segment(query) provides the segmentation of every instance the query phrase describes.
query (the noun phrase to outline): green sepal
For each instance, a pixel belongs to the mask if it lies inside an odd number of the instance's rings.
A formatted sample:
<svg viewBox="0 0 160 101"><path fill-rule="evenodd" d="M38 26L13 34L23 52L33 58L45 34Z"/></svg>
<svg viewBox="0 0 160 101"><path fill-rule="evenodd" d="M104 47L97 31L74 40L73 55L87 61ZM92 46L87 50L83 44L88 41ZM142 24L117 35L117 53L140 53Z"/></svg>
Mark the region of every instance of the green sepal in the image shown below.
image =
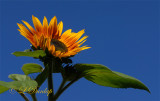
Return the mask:
<svg viewBox="0 0 160 101"><path fill-rule="evenodd" d="M80 73L76 71L74 67L71 65L66 65L61 72L61 73L63 77L63 79L67 80L65 81L70 81L74 80L78 78L82 78L81 77Z"/></svg>
<svg viewBox="0 0 160 101"><path fill-rule="evenodd" d="M43 60L45 68L47 66L48 66L52 72L53 73L60 73L62 69L62 60L58 58L51 56L53 57L46 56L46 58L45 56Z"/></svg>

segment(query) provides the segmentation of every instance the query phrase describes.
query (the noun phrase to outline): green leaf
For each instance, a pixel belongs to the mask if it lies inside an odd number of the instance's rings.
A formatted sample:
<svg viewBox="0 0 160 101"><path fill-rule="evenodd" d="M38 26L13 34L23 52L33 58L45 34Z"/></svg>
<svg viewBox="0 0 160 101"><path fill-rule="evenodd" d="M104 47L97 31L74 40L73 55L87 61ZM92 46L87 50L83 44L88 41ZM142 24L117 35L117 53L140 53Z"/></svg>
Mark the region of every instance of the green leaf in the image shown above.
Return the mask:
<svg viewBox="0 0 160 101"><path fill-rule="evenodd" d="M122 79L119 81L121 81L121 85L122 84L127 85L123 87L123 85L121 86L124 88L128 88L132 87L133 88L142 89L148 91L150 93L149 89L145 86L142 82L135 78L122 73L121 73L114 71L112 72L116 74L120 77L122 77L118 79Z"/></svg>
<svg viewBox="0 0 160 101"><path fill-rule="evenodd" d="M136 79L127 75L120 73L112 71L108 68L106 66L95 64L77 64L74 66L77 70L78 71L82 72L82 76L86 78L86 79L95 83L99 85L110 87L117 88L129 88L142 89L147 91L150 92L149 90L143 83Z"/></svg>
<svg viewBox="0 0 160 101"><path fill-rule="evenodd" d="M99 64L75 64L74 67L79 71L84 73L85 72L88 70L93 69L102 69L107 70L111 72L112 72L109 68L103 65Z"/></svg>
<svg viewBox="0 0 160 101"><path fill-rule="evenodd" d="M16 81L8 82L0 81L0 86L2 86L8 88L13 89L24 92L29 92L36 89L38 85L36 81L32 80L27 80L23 81Z"/></svg>
<svg viewBox="0 0 160 101"><path fill-rule="evenodd" d="M10 90L9 89L9 88L2 86L0 86L0 94L5 92L6 91Z"/></svg>
<svg viewBox="0 0 160 101"><path fill-rule="evenodd" d="M31 79L30 77L26 75L16 74L10 74L8 77L13 80L18 81L32 80Z"/></svg>
<svg viewBox="0 0 160 101"><path fill-rule="evenodd" d="M42 72L43 71L43 67L42 69L41 65L33 63L27 63L29 64L24 64L22 68L22 69L24 73L24 74L28 75L28 74Z"/></svg>
<svg viewBox="0 0 160 101"><path fill-rule="evenodd" d="M40 55L41 57L46 56L46 53L42 50L37 50L35 51L17 51L13 53L12 54L18 57L21 56L25 56L30 57L39 58Z"/></svg>

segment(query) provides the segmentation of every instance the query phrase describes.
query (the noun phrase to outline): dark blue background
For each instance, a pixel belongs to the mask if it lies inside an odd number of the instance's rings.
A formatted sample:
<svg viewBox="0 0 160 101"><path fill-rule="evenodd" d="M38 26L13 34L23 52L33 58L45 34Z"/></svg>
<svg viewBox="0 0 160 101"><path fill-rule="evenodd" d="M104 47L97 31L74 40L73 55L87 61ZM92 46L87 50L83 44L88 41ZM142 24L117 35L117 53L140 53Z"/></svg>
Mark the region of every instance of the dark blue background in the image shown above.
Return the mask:
<svg viewBox="0 0 160 101"><path fill-rule="evenodd" d="M118 1L114 0L115 1L77 1L54 1L56 2L48 1L40 1L36 0L31 2L32 1L11 1L8 0L0 2L0 10L1 8L0 20L0 79L2 81L11 81L8 77L9 74L23 74L21 68L24 63L38 63L42 65L40 61L27 57L16 57L10 54L15 51L22 51L31 47L29 41L19 34L18 30L17 32L18 27L16 23L21 23L21 20L24 20L28 22L32 25L32 15L37 16L41 21L45 15L49 21L53 16L57 16L58 22L62 20L64 24L64 28L63 32L68 29L73 29L74 33L82 29L86 29L85 35L90 36L85 44L92 47L91 49L83 51L77 55L73 59L74 63L91 63L102 64L107 66L112 70L121 72L137 78L147 85L151 92L151 94L147 93L146 91L133 89L119 89L100 86L86 80L82 79L77 82L67 89L59 99L59 101L160 101L159 92L160 91L159 84L160 79L159 76L159 53L158 49L159 45L159 2L154 0L150 0L122 1L123 0ZM13 100L18 101L23 100L19 94L10 94L8 91L0 95L0 101L9 101ZM55 73L54 85L56 89L60 83L61 79L59 75ZM47 101L47 97L46 94L37 94L40 101ZM47 86L46 82L41 89L44 90ZM37 75L31 75L34 77Z"/></svg>

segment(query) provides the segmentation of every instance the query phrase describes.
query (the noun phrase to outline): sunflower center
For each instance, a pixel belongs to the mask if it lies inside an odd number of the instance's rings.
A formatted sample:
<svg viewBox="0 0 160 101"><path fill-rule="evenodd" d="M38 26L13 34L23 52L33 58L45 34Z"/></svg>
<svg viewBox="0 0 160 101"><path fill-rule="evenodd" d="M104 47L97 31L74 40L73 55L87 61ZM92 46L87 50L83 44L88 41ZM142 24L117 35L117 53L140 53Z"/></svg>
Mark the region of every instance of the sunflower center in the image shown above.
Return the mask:
<svg viewBox="0 0 160 101"><path fill-rule="evenodd" d="M67 52L68 50L68 49L64 43L56 39L52 39L51 41L51 45L54 45L55 47L55 51Z"/></svg>

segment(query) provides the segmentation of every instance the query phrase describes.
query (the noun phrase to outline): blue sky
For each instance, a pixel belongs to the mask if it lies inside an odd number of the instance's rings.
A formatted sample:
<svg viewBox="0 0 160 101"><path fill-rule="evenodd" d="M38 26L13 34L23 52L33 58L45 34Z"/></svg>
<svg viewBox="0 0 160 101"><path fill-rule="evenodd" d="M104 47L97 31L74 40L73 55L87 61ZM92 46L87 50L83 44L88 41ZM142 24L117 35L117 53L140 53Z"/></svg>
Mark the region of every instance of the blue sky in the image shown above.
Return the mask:
<svg viewBox="0 0 160 101"><path fill-rule="evenodd" d="M0 21L0 81L11 81L8 77L9 74L23 74L21 68L24 63L38 63L42 65L42 63L37 60L27 57L16 57L10 54L15 51L22 51L31 47L29 41L19 34L18 30L17 32L18 27L16 23L20 23L22 19L26 21L32 25L32 15L37 16L41 21L45 15L49 21L53 16L57 16L58 22L62 20L64 24L64 28L63 32L68 29L73 29L74 33L82 29L85 29L86 33L89 37L85 44L91 46L92 48L88 50L84 50L73 58L74 63L91 63L102 64L108 66L112 70L124 73L134 77L142 81L151 90L151 94L147 93L146 91L134 89L118 89L100 86L88 81L83 78L78 81L65 91L59 99L59 101L160 101L159 90L160 92L159 83L160 80L159 75L159 60L158 62L159 54L158 48L159 46L159 5L158 1L154 0L143 0L135 1L131 0L127 1L123 0L105 1L90 1L92 0L84 1L71 1L73 0L67 1L39 1L35 0L31 2L32 1L14 1L9 0L5 1L0 1L0 14L1 12ZM22 100L21 96L17 94L10 94L8 91L0 95L1 101L15 101ZM58 74L55 74L54 85L56 89L60 83L61 79ZM38 94L39 101L45 101L48 97L44 94ZM48 84L44 83L41 89L45 89Z"/></svg>

